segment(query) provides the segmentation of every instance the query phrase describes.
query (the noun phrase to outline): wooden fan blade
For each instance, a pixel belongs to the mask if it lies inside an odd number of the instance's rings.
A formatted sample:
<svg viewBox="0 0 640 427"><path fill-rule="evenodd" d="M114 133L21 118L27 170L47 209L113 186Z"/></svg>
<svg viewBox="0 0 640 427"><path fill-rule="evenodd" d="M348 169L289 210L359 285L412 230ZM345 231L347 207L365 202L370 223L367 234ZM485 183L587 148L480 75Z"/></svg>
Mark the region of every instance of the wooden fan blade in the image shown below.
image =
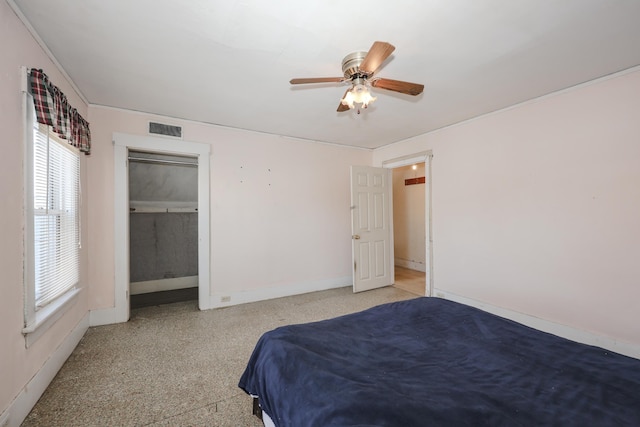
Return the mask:
<svg viewBox="0 0 640 427"><path fill-rule="evenodd" d="M350 110L349 106L347 105L343 105L342 102L340 102L337 109L337 112L342 112ZM344 99L344 98L351 88L347 89L341 100Z"/></svg>
<svg viewBox="0 0 640 427"><path fill-rule="evenodd" d="M295 78L289 81L293 85L298 84L321 83L341 82L345 79L342 77L326 77L324 78Z"/></svg>
<svg viewBox="0 0 640 427"><path fill-rule="evenodd" d="M423 92L425 85L395 80L382 78L371 80L371 86L378 88L389 90L406 94L416 96Z"/></svg>
<svg viewBox="0 0 640 427"><path fill-rule="evenodd" d="M348 105L344 105L341 103L340 103L337 109L337 112L340 112L349 111L350 109Z"/></svg>
<svg viewBox="0 0 640 427"><path fill-rule="evenodd" d="M360 70L365 73L372 74L378 69L384 60L388 58L395 49L395 47L389 43L385 42L375 41L362 62L359 67Z"/></svg>

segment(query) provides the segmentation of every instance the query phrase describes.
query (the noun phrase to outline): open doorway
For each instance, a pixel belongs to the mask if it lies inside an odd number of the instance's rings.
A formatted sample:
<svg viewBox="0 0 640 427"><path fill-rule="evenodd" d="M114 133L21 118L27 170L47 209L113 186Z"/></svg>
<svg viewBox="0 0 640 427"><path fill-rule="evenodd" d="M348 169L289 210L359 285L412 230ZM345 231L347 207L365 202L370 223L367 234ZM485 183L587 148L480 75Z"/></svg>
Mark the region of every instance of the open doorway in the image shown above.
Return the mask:
<svg viewBox="0 0 640 427"><path fill-rule="evenodd" d="M201 310L212 308L210 272L210 168L210 145L173 139L115 133L113 137L114 147L114 203L115 295L114 308L102 314L104 323L126 322L129 318L130 310L130 274L129 265L130 261L129 228L130 213L129 184L129 155L131 151L155 153L193 158L197 160L197 231L198 305Z"/></svg>
<svg viewBox="0 0 640 427"><path fill-rule="evenodd" d="M155 305L194 300L198 298L198 158L190 156L129 150L128 162L129 168L129 226L130 260L129 265L131 309Z"/></svg>
<svg viewBox="0 0 640 427"><path fill-rule="evenodd" d="M393 256L392 268L394 285L421 296L431 296L433 288L433 248L431 212L432 208L431 195L432 182L431 175L432 152L430 150L383 161L382 166L387 169L391 169L392 174L391 239L393 243L391 249Z"/></svg>
<svg viewBox="0 0 640 427"><path fill-rule="evenodd" d="M425 162L418 162L414 164L396 167L392 170L393 192L393 229L395 281L394 286L423 297L426 293L427 249L426 217Z"/></svg>

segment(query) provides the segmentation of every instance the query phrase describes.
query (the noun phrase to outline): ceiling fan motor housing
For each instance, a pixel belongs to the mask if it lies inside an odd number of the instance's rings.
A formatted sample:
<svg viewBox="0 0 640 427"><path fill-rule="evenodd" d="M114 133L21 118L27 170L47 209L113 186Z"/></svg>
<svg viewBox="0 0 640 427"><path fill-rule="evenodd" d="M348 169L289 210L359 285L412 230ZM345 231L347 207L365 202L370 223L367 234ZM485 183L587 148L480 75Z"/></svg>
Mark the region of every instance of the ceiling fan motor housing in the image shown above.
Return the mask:
<svg viewBox="0 0 640 427"><path fill-rule="evenodd" d="M357 51L359 52L354 52L344 57L342 61L342 68L345 78L351 80L357 78L366 77L365 73L361 73L359 67L365 58L368 52L364 51Z"/></svg>

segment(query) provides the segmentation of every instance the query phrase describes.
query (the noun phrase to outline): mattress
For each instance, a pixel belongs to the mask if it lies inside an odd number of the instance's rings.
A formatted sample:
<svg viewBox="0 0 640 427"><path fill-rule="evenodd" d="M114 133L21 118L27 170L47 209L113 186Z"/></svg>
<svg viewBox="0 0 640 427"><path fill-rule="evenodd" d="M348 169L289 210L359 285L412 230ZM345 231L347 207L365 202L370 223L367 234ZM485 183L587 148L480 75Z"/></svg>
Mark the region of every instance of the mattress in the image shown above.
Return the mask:
<svg viewBox="0 0 640 427"><path fill-rule="evenodd" d="M640 425L640 361L601 348L585 345L539 331L469 306L437 298L427 297L381 305L361 312L319 322L285 326L266 333L259 340L238 385L246 392L258 397L261 408L276 426L410 426L421 425L442 426L489 425L530 426L551 425L574 426Z"/></svg>

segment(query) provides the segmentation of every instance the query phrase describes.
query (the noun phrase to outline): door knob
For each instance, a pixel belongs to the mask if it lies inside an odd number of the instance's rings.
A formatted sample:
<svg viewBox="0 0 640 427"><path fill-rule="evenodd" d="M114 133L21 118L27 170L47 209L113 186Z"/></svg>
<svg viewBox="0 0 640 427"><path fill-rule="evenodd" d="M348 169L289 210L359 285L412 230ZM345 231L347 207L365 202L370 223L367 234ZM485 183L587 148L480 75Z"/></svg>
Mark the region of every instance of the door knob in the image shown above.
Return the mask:
<svg viewBox="0 0 640 427"><path fill-rule="evenodd" d="M352 239L356 240L360 239L360 236L358 235L354 235L353 234Z"/></svg>

